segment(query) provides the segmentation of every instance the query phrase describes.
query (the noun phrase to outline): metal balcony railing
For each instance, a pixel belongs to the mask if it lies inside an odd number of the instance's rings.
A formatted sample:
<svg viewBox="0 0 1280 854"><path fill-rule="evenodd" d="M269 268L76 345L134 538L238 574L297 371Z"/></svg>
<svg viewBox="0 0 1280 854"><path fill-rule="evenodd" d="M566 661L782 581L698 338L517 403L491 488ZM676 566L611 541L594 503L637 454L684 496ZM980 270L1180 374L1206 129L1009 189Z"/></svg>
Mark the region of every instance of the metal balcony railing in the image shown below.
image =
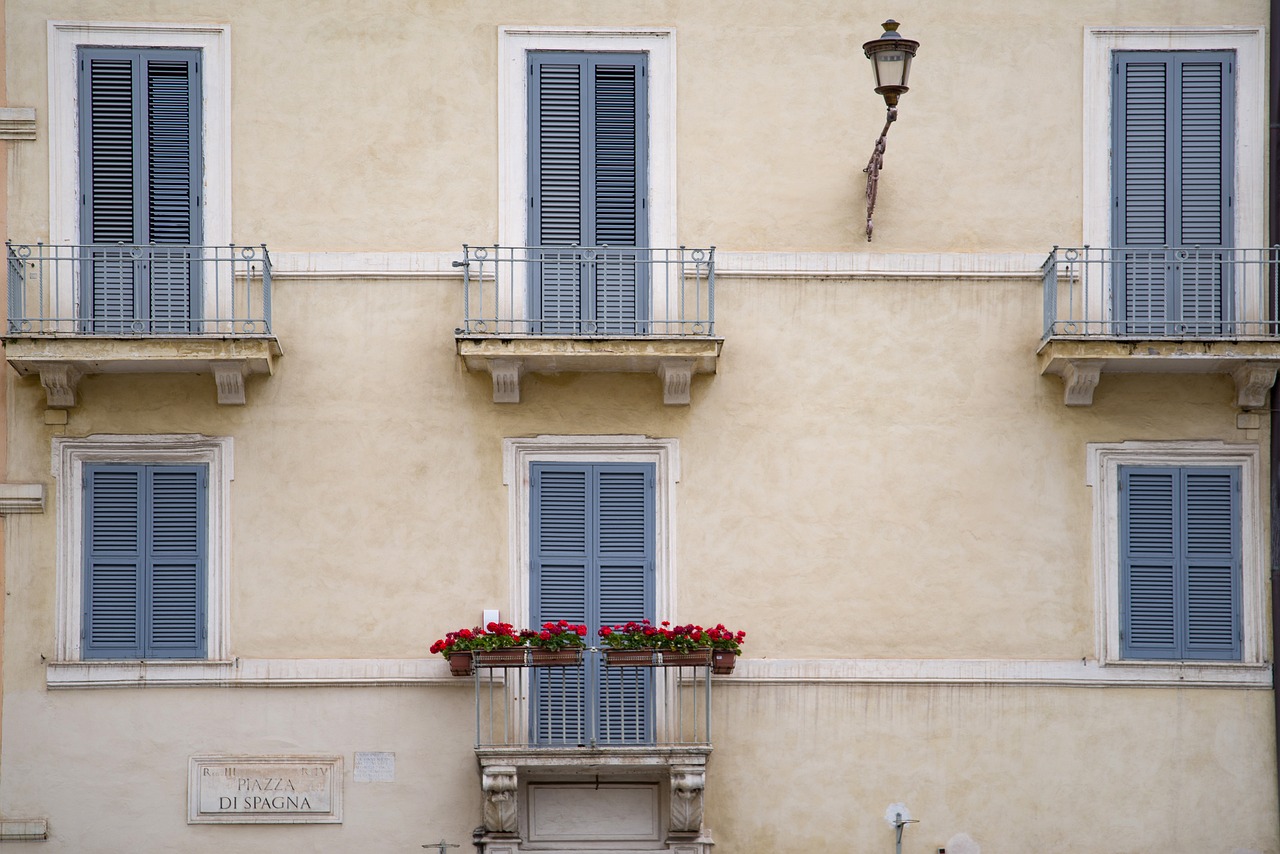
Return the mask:
<svg viewBox="0 0 1280 854"><path fill-rule="evenodd" d="M8 336L168 336L254 337L271 335L271 262L266 246L213 246L158 244L137 245L119 244L65 245L7 243Z"/></svg>
<svg viewBox="0 0 1280 854"><path fill-rule="evenodd" d="M613 337L710 337L714 335L715 285L714 248L660 248L464 245L464 259L453 264L464 271L464 320L458 335Z"/></svg>
<svg viewBox="0 0 1280 854"><path fill-rule="evenodd" d="M1044 338L1129 339L1272 339L1280 337L1277 309L1280 305L1280 247L1253 249L1213 247L1087 247L1053 249L1043 265Z"/></svg>
<svg viewBox="0 0 1280 854"><path fill-rule="evenodd" d="M658 746L710 746L710 713L711 691L710 664L669 666L656 653L646 666L613 666L605 664L602 650L586 649L574 664L538 666L530 659L516 663L491 665L477 664L475 671L475 744L477 748L510 747L535 748Z"/></svg>

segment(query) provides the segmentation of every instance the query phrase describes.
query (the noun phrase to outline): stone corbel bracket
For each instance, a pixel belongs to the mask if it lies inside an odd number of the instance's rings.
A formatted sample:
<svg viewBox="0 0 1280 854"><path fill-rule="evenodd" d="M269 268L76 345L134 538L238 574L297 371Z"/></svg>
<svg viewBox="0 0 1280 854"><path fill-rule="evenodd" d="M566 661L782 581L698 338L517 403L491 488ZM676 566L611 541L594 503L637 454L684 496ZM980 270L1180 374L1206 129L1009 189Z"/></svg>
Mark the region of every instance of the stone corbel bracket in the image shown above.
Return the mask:
<svg viewBox="0 0 1280 854"><path fill-rule="evenodd" d="M517 790L518 786L517 769L513 766L486 766L482 774L482 790L484 795L483 814L484 829L491 833L515 833L518 825L518 809Z"/></svg>
<svg viewBox="0 0 1280 854"><path fill-rule="evenodd" d="M1257 409L1266 406L1268 393L1275 383L1278 366L1274 363L1245 363L1231 372L1237 391L1237 405L1243 409Z"/></svg>
<svg viewBox="0 0 1280 854"><path fill-rule="evenodd" d="M671 831L675 833L700 833L702 829L703 813L703 797L706 779L704 766L672 766L670 774L670 786L671 798L670 813Z"/></svg>

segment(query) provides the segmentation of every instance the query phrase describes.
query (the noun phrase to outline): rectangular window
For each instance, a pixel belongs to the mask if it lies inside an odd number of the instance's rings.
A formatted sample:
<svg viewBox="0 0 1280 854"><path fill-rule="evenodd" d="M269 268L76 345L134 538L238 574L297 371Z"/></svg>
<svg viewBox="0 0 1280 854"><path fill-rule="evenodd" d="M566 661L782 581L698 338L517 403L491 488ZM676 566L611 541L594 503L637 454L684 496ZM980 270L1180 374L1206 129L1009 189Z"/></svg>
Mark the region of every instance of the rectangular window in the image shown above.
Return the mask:
<svg viewBox="0 0 1280 854"><path fill-rule="evenodd" d="M84 466L84 575L82 629L82 654L85 659L184 659L206 657L207 617L207 467L203 465L169 465L89 464Z"/></svg>
<svg viewBox="0 0 1280 854"><path fill-rule="evenodd" d="M1112 230L1118 264L1113 311L1120 333L1147 335L1222 334L1233 313L1229 258L1232 247L1235 109L1235 53L1230 51L1115 51L1112 56Z"/></svg>
<svg viewBox="0 0 1280 854"><path fill-rule="evenodd" d="M78 52L78 98L80 195L80 235L86 247L80 298L85 331L115 333L179 333L192 331L191 321L200 302L198 245L201 241L201 95L200 50L192 49L81 47Z"/></svg>
<svg viewBox="0 0 1280 854"><path fill-rule="evenodd" d="M1119 537L1120 541L1121 653L1125 659L1153 659L1237 661L1242 659L1240 469L1236 467L1182 466L1123 466L1119 467Z"/></svg>
<svg viewBox="0 0 1280 854"><path fill-rule="evenodd" d="M534 625L563 619L591 627L654 617L655 466L651 464L534 462L531 467L531 612ZM606 668L592 657L581 675L540 673L535 685L533 730L538 743L647 743L652 735L651 688L647 675L628 668Z"/></svg>
<svg viewBox="0 0 1280 854"><path fill-rule="evenodd" d="M545 334L641 334L646 331L649 312L647 255L643 250L648 246L647 55L642 53L529 52L528 135L529 240L538 272L530 278L529 302L537 330Z"/></svg>

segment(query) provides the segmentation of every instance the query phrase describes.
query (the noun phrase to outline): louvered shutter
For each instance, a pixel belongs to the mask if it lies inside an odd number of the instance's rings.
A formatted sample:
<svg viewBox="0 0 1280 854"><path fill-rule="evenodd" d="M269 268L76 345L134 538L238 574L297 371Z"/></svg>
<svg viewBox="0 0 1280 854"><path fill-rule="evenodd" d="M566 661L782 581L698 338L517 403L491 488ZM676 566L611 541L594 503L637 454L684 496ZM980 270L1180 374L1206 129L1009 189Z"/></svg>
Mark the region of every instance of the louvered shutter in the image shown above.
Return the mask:
<svg viewBox="0 0 1280 854"><path fill-rule="evenodd" d="M1171 52L1119 52L1114 55L1113 152L1113 232L1117 253L1115 309L1120 333L1150 335L1220 334L1232 311L1227 251L1231 245L1231 193L1234 116L1234 57L1231 53Z"/></svg>
<svg viewBox="0 0 1280 854"><path fill-rule="evenodd" d="M1239 599L1240 554L1239 550L1238 469L1198 467L1122 467L1120 471L1121 609L1122 656L1137 659L1187 659L1238 660L1240 656Z"/></svg>
<svg viewBox="0 0 1280 854"><path fill-rule="evenodd" d="M648 293L647 253L636 249L647 245L646 192L647 188L646 59L644 54L531 53L530 58L529 131L530 244L539 248L537 274L532 277L530 300L540 331L547 334L636 334L647 329ZM581 247L609 247L588 252ZM554 247L574 247L559 252Z"/></svg>
<svg viewBox="0 0 1280 854"><path fill-rule="evenodd" d="M105 464L85 467L85 565L83 654L86 659L199 658L205 656L206 598L206 469L201 466L148 466Z"/></svg>
<svg viewBox="0 0 1280 854"><path fill-rule="evenodd" d="M590 508L590 473L587 467L535 465L531 474L532 534L532 614L535 629L546 622L562 620L591 625L592 612L588 600L591 577L589 512ZM589 724L585 699L589 674L578 668L544 668L535 671L533 727L537 743L579 745L587 742Z"/></svg>
<svg viewBox="0 0 1280 854"><path fill-rule="evenodd" d="M142 657L144 638L142 606L145 560L143 515L144 499L144 469L140 466L90 466L85 467L85 558L82 623L82 656L87 659L126 659Z"/></svg>
<svg viewBox="0 0 1280 854"><path fill-rule="evenodd" d="M198 304L199 264L188 247L200 243L199 52L192 50L141 50L114 48L81 48L80 57L81 228L86 250L84 295L87 331L124 333L149 332L169 333L190 331L194 306Z"/></svg>
<svg viewBox="0 0 1280 854"><path fill-rule="evenodd" d="M563 619L591 627L653 617L653 465L535 463L531 470L532 613L536 624ZM637 668L603 668L598 658L589 658L584 672L569 668L543 668L535 679L534 732L539 743L644 743L652 738L651 672Z"/></svg>
<svg viewBox="0 0 1280 854"><path fill-rule="evenodd" d="M206 549L205 468L201 466L150 466L148 470L150 493L148 524L148 594L144 602L147 619L147 658L199 658L205 655L205 577Z"/></svg>
<svg viewBox="0 0 1280 854"><path fill-rule="evenodd" d="M649 465L624 465L596 466L597 507L598 523L596 543L599 572L599 618L601 623L611 625L653 617L653 467ZM599 738L601 743L646 743L653 734L651 670L630 668L603 668L600 695Z"/></svg>

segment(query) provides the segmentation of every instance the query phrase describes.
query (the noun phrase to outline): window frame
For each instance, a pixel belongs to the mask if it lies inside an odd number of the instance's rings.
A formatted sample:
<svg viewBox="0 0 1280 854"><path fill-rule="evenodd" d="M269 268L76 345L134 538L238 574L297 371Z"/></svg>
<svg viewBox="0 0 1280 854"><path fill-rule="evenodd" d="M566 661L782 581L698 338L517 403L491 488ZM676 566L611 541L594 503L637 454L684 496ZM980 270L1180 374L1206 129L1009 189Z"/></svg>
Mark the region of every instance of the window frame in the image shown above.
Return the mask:
<svg viewBox="0 0 1280 854"><path fill-rule="evenodd" d="M56 662L75 662L93 667L117 665L136 666L138 662L228 661L228 615L230 560L230 486L234 476L233 440L229 437L209 437L198 435L97 435L84 438L54 438L52 452L52 471L57 483L56 516L57 538L56 571L57 618L55 628ZM85 518L84 466L97 463L205 465L208 474L205 537L207 552L205 601L207 626L206 653L202 659L87 659L83 657L82 625L84 600Z"/></svg>
<svg viewBox="0 0 1280 854"><path fill-rule="evenodd" d="M1087 447L1086 485L1093 489L1093 545L1096 655L1101 666L1192 667L1207 674L1216 669L1265 666L1267 662L1266 639L1264 540L1261 487L1261 453L1257 444L1230 444L1219 441L1132 441L1116 443L1090 443ZM1120 471L1121 467L1234 467L1240 471L1240 600L1241 656L1239 660L1162 659L1124 658L1120 636L1121 602L1120 509Z"/></svg>

